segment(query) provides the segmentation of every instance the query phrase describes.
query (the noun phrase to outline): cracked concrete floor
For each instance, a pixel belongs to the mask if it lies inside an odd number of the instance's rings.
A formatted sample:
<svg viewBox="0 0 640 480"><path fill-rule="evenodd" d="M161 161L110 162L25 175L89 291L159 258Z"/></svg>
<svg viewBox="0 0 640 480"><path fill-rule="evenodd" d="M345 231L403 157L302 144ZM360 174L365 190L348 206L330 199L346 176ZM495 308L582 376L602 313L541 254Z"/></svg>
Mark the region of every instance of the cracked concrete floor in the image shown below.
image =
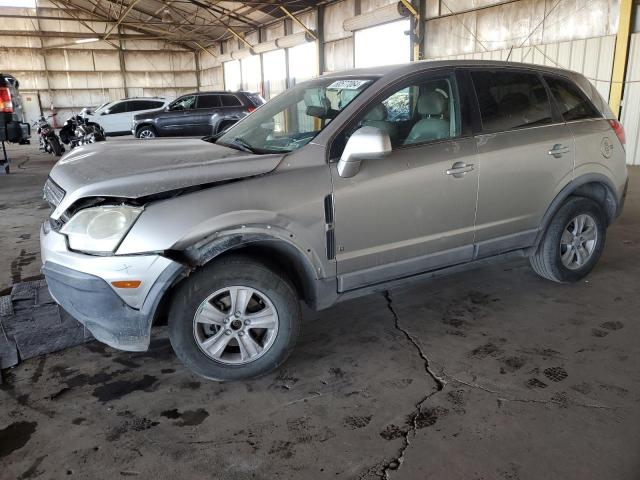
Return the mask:
<svg viewBox="0 0 640 480"><path fill-rule="evenodd" d="M301 478L392 479L636 479L640 474L639 345L640 197L636 192L640 171L634 168L626 212L610 230L603 259L585 283L560 286L537 278L524 260L495 265L425 284L347 302L320 313L307 312L304 331L296 350L281 370L255 381L226 384L209 383L190 374L175 359L162 328L155 329L152 350L138 354L121 352L93 343L26 362L5 374L0 392L0 478L82 478L297 479ZM11 245L1 256L6 269L20 250Z"/></svg>

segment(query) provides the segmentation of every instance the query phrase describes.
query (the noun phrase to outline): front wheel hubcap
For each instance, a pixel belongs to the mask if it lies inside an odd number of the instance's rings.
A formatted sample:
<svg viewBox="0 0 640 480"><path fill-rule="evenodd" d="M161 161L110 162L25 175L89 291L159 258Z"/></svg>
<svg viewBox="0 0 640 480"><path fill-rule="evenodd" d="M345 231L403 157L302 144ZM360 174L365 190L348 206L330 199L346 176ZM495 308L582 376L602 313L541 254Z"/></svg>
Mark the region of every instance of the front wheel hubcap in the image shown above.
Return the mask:
<svg viewBox="0 0 640 480"><path fill-rule="evenodd" d="M253 288L244 286L230 286L218 290L207 297L200 305L196 311L193 322L193 331L196 342L201 351L210 358L223 364L245 364L260 358L272 347L278 331L279 323L278 314L271 300L262 292Z"/></svg>
<svg viewBox="0 0 640 480"><path fill-rule="evenodd" d="M596 223L593 217L588 214L580 214L571 220L567 225L563 231L560 243L560 254L562 263L566 268L574 270L580 268L586 264L592 256L596 246L598 238L598 233Z"/></svg>

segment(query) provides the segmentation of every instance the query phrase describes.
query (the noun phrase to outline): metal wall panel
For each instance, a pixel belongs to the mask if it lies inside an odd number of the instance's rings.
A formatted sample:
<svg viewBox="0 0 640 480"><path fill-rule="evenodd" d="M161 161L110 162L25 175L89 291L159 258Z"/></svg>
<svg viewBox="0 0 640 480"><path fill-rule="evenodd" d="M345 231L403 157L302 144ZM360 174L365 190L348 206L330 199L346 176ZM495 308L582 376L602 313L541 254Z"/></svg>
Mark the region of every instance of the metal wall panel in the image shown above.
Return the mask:
<svg viewBox="0 0 640 480"><path fill-rule="evenodd" d="M398 0L360 0L360 13L363 14L394 3L398 3Z"/></svg>
<svg viewBox="0 0 640 480"><path fill-rule="evenodd" d="M200 76L201 90L205 91L208 90L220 90L224 89L223 78L223 69L222 65L217 67L205 69L200 72Z"/></svg>
<svg viewBox="0 0 640 480"><path fill-rule="evenodd" d="M346 32L343 28L343 23L345 19L355 16L355 0L344 0L344 1L328 5L325 7L324 16L324 37L326 42L329 42L347 37L351 37L354 33L350 32Z"/></svg>
<svg viewBox="0 0 640 480"><path fill-rule="evenodd" d="M304 13L296 14L296 17L308 28L306 29L315 30L317 27L316 10L312 10ZM297 33L305 31L297 22L292 22L292 33Z"/></svg>
<svg viewBox="0 0 640 480"><path fill-rule="evenodd" d="M340 71L354 68L354 38L353 37L326 43L324 47L325 65L325 73L327 72Z"/></svg>
<svg viewBox="0 0 640 480"><path fill-rule="evenodd" d="M640 165L640 33L636 33L631 36L630 48L624 95L622 105L621 121L625 129L626 135L626 144L627 164Z"/></svg>
<svg viewBox="0 0 640 480"><path fill-rule="evenodd" d="M576 40L569 42L563 42L551 44L535 45L519 48L453 55L432 59L464 59L507 60L517 62L539 64L577 71L583 74L593 83L604 98L608 99L611 82L611 75L613 64L613 51L615 47L615 34L610 36Z"/></svg>
<svg viewBox="0 0 640 480"><path fill-rule="evenodd" d="M547 44L612 35L616 33L619 5L619 0L562 0L561 4L544 0L521 0L511 3L494 6L473 12L452 15L426 21L425 50L427 58L498 50L508 48L516 48L532 45ZM449 10L441 10L445 15Z"/></svg>

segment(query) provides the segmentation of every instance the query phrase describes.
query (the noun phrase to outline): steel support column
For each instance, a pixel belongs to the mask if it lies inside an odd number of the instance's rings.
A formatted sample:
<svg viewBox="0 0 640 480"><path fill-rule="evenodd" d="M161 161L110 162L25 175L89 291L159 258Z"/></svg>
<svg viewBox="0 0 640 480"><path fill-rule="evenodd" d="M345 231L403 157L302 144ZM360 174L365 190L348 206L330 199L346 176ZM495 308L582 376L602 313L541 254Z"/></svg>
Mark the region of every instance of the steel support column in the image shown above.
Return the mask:
<svg viewBox="0 0 640 480"><path fill-rule="evenodd" d="M616 117L620 118L620 113L628 58L630 37L632 16L633 4L634 0L620 0L619 22L615 50L609 99L609 104Z"/></svg>

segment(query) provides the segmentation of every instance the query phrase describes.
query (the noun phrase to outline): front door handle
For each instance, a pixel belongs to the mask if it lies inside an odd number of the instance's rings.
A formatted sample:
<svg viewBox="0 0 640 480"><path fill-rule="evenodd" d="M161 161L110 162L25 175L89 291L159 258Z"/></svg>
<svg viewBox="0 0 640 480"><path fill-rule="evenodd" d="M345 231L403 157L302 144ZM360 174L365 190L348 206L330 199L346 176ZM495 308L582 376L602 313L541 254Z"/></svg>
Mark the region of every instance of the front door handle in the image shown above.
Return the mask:
<svg viewBox="0 0 640 480"><path fill-rule="evenodd" d="M552 148L552 149L548 151L549 152L547 153L555 158L561 158L563 154L569 153L570 150L569 147L564 146L560 144L555 144Z"/></svg>
<svg viewBox="0 0 640 480"><path fill-rule="evenodd" d="M474 168L473 164L467 164L461 161L459 162L455 162L450 169L446 170L446 175L450 175L456 178L461 178L467 173L473 170Z"/></svg>

